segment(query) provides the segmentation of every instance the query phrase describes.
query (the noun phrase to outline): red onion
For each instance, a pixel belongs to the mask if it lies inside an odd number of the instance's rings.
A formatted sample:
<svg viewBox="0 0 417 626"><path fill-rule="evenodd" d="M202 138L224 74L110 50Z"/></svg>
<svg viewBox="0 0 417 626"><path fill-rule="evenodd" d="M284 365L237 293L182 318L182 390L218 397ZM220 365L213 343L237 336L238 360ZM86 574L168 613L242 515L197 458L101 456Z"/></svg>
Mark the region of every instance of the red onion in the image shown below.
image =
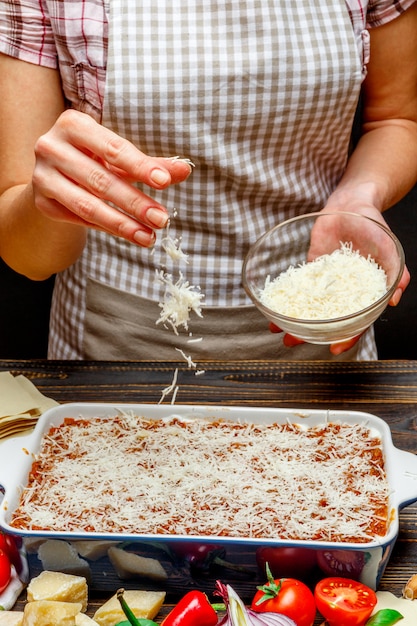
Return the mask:
<svg viewBox="0 0 417 626"><path fill-rule="evenodd" d="M227 611L226 616L219 621L218 626L297 626L297 624L290 618L282 614L273 612L268 612L258 613L245 606L244 604L232 587L224 585L219 581L216 582L217 590L216 595L220 595L225 603Z"/></svg>

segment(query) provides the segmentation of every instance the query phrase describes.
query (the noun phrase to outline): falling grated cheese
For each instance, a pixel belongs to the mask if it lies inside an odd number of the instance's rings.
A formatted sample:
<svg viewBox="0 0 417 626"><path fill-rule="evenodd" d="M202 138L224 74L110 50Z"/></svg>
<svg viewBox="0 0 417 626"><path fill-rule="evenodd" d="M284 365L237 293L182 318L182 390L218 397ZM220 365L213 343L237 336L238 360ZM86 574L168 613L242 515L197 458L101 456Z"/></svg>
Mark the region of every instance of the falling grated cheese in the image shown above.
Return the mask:
<svg viewBox="0 0 417 626"><path fill-rule="evenodd" d="M193 361L191 356L190 355L186 355L184 351L183 350L179 348L175 348L175 350L179 352L184 359L186 361L189 368L196 368L196 364Z"/></svg>
<svg viewBox="0 0 417 626"><path fill-rule="evenodd" d="M165 398L166 397L171 394L173 394L174 401L178 390L177 382L178 374L178 369L177 367L174 371L173 379L170 385L163 389L162 392L161 397L158 403L158 404L162 403ZM173 404L175 402L170 402Z"/></svg>
<svg viewBox="0 0 417 626"><path fill-rule="evenodd" d="M181 272L178 279L174 284L172 275L168 274L161 270L157 272L157 277L160 282L165 285L165 290L163 302L158 303L162 310L160 316L156 323L169 323L172 327L175 333L178 334L178 327L182 326L187 330L191 311L202 318L201 305L204 297L199 288L189 284L184 278Z"/></svg>
<svg viewBox="0 0 417 626"><path fill-rule="evenodd" d="M173 416L159 420L151 420L128 413L107 419L70 419L45 435L19 506L13 514L11 526L25 530L112 532L121 532L160 535L186 535L333 541L365 543L387 533L389 487L385 474L381 439L365 425L334 422L312 427L287 423L283 425L242 423L224 420L190 419Z"/></svg>
<svg viewBox="0 0 417 626"><path fill-rule="evenodd" d="M172 276L162 270L156 270L156 279L165 286L163 302L159 302L159 306L162 310L156 324L167 322L178 336L178 327L182 326L188 331L189 316L192 310L200 317L202 317L201 307L204 296L198 288L189 284L181 273L179 279L174 283ZM172 238L169 233L170 220L166 230L166 234L161 241L162 247L172 261L178 262L183 261L188 264L188 256L181 248L181 238ZM178 370L175 370L172 384L163 390L159 403L163 401L167 395L171 394L171 404L175 403L179 388L177 384ZM176 348L188 363L188 367L196 369L196 365L191 356L187 356L183 350ZM172 160L181 160L187 163L191 168L195 166L189 159L182 159L173 156ZM177 211L174 207L173 216L177 216ZM203 370L199 370L199 374L205 373ZM194 341L203 340L201 338Z"/></svg>
<svg viewBox="0 0 417 626"><path fill-rule="evenodd" d="M181 238L175 238L171 237L169 233L169 228L170 222L169 220L166 230L166 234L161 240L161 245L164 250L172 260L177 261L183 261L188 264L188 256L181 248Z"/></svg>
<svg viewBox="0 0 417 626"><path fill-rule="evenodd" d="M272 281L269 275L260 294L260 300L264 305L280 314L298 319L313 320L333 319L351 314L366 308L378 300L387 292L387 278L383 269L370 257L365 258L357 251L352 249L352 243L343 243L341 247L330 254L322 255L311 262L302 264L296 267L291 266Z"/></svg>

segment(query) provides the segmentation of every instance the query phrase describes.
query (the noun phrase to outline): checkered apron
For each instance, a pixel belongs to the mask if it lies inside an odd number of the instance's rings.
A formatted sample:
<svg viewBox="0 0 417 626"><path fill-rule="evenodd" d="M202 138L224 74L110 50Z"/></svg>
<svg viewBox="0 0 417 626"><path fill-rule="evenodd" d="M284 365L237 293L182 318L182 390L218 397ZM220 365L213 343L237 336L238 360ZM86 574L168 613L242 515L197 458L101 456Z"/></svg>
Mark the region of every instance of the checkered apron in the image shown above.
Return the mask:
<svg viewBox="0 0 417 626"><path fill-rule="evenodd" d="M196 1L192 0L110 0L109 48L103 124L130 140L147 154L169 157L177 155L191 159L196 167L187 181L160 192L146 189L171 211L170 236L178 238L190 261L187 265L171 261L158 240L152 253L111 236L92 231L83 256L57 281L58 315L54 316L50 355L54 358L128 358L177 359L176 347L195 354L197 358L330 358L327 346L303 346L290 350L283 348L277 335L271 336L265 319L252 307L241 285L242 262L249 246L268 229L285 218L320 209L342 175L346 162L352 123L362 79L362 69L345 0L305 0L294 2L267 0ZM176 279L181 274L205 293L204 319L191 318L188 331L204 340L188 348L189 332L174 337L172 330L155 324L163 294L161 284L155 280L155 271L163 268ZM360 355L346 354L341 358L377 358L375 353L364 348L363 340Z"/></svg>

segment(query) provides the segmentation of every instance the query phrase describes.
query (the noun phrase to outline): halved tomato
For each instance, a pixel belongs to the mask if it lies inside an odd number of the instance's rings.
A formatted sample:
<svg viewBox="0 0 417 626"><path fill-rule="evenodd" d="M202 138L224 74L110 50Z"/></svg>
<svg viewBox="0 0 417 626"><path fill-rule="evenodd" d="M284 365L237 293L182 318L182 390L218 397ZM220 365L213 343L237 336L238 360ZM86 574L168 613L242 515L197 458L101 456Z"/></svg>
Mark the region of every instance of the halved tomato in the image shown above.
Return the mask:
<svg viewBox="0 0 417 626"><path fill-rule="evenodd" d="M375 593L372 589L361 583L351 579L338 577L324 578L316 584L314 595L317 608L321 615L326 619L330 626L361 626L368 620L377 602L377 598Z"/></svg>

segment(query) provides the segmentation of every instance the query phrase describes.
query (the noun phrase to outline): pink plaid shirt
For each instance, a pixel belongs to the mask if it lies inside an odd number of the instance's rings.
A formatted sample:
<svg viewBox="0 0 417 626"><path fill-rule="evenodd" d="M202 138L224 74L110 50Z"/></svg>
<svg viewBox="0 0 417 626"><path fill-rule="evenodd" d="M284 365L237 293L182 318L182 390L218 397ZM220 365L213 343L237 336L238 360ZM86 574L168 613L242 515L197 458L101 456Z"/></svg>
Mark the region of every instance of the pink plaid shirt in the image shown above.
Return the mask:
<svg viewBox="0 0 417 626"><path fill-rule="evenodd" d="M106 76L109 0L74 0L70 2L63 0L0 0L0 52L19 59L51 68L60 68L65 96L72 106L90 114L96 119L101 118ZM409 8L417 0L346 0L364 70L369 57L369 41L367 29L387 23Z"/></svg>

